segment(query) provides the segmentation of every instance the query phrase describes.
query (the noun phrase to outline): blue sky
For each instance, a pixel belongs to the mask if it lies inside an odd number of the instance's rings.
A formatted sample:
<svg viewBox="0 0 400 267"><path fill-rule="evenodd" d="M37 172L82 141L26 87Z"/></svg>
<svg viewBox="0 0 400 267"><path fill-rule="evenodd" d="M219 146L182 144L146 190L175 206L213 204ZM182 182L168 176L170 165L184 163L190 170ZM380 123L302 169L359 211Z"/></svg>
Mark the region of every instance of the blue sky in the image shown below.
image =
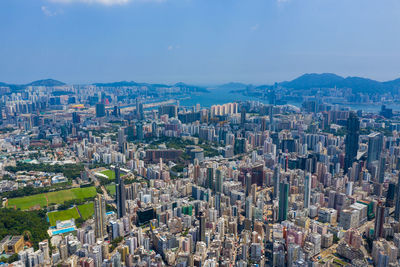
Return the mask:
<svg viewBox="0 0 400 267"><path fill-rule="evenodd" d="M213 84L233 81L260 84L291 79L304 73L317 72L331 72L346 76L362 76L384 81L400 77L400 0L150 0L0 0L0 82L24 83L43 78L52 78L71 83L101 82L127 80L174 83L180 81L201 84Z"/></svg>

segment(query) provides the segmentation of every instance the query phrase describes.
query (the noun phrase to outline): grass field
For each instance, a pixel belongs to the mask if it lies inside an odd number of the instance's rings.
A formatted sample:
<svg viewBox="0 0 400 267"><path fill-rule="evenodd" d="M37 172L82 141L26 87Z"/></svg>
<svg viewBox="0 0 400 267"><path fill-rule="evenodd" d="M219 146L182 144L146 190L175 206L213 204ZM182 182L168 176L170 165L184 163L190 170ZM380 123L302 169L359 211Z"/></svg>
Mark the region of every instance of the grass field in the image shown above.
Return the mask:
<svg viewBox="0 0 400 267"><path fill-rule="evenodd" d="M49 204L53 203L57 204L61 204L68 200L78 199L82 199L96 196L96 191L95 187L87 187L83 188L76 188L65 190L34 195L24 197L9 199L8 202L8 207L12 208L16 205L16 208L20 208L21 210L25 210L36 205L40 205L41 207L45 207Z"/></svg>
<svg viewBox="0 0 400 267"><path fill-rule="evenodd" d="M67 210L58 211L56 212L52 212L48 213L49 221L51 226L55 226L57 221L58 220L62 221L64 220L68 220L72 218L76 219L80 217L78 212L76 208L74 207Z"/></svg>
<svg viewBox="0 0 400 267"><path fill-rule="evenodd" d="M49 221L51 226L55 226L57 221L58 220L62 221L64 220L68 220L73 218L77 220L80 216L76 208L74 207L67 210L58 211L54 212L50 212L48 213ZM80 205L77 206L81 214L83 219L86 220L93 216L94 212L94 207L93 202L92 202Z"/></svg>
<svg viewBox="0 0 400 267"><path fill-rule="evenodd" d="M78 208L81 214L83 219L86 220L90 218L94 213L94 206L93 202L89 202L91 203L82 204L84 205L79 205Z"/></svg>
<svg viewBox="0 0 400 267"><path fill-rule="evenodd" d="M108 184L110 185L106 185L106 189L110 192L111 196L115 196L116 192L115 184Z"/></svg>
<svg viewBox="0 0 400 267"><path fill-rule="evenodd" d="M106 170L99 173L106 175L107 176L108 176L109 179L115 180L115 172L112 170Z"/></svg>

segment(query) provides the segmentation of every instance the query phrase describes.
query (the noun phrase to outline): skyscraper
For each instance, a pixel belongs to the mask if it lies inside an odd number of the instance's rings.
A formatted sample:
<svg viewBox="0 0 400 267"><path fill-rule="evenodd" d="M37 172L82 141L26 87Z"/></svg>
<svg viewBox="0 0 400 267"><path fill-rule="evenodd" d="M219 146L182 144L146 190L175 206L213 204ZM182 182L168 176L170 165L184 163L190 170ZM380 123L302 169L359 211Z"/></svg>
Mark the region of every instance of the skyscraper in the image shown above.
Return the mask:
<svg viewBox="0 0 400 267"><path fill-rule="evenodd" d="M137 138L138 140L142 140L144 139L143 124L141 122L137 122L139 123L136 123L136 128Z"/></svg>
<svg viewBox="0 0 400 267"><path fill-rule="evenodd" d="M371 163L378 160L383 146L383 136L382 134L377 132L374 132L368 135L368 147L367 162L370 163Z"/></svg>
<svg viewBox="0 0 400 267"><path fill-rule="evenodd" d="M194 162L194 169L193 174L194 184L198 185L199 177L200 179L201 170L197 159L195 159Z"/></svg>
<svg viewBox="0 0 400 267"><path fill-rule="evenodd" d="M96 117L105 117L105 107L104 103L97 103L96 106Z"/></svg>
<svg viewBox="0 0 400 267"><path fill-rule="evenodd" d="M385 176L385 170L386 158L385 154L382 153L380 156L378 172L378 182L382 184L383 182L384 184Z"/></svg>
<svg viewBox="0 0 400 267"><path fill-rule="evenodd" d="M119 167L115 167L115 174L116 192L117 208L117 212L118 218L124 217L126 213L125 203L126 201L126 196L124 182L120 177L120 171Z"/></svg>
<svg viewBox="0 0 400 267"><path fill-rule="evenodd" d="M374 231L374 235L375 239L378 239L383 236L383 226L385 222L385 207L382 202L379 202L377 207L376 214Z"/></svg>
<svg viewBox="0 0 400 267"><path fill-rule="evenodd" d="M279 191L280 175L280 164L279 164L274 168L273 179L273 183L274 191L273 193L274 199L278 199L279 195Z"/></svg>
<svg viewBox="0 0 400 267"><path fill-rule="evenodd" d="M263 186L265 177L264 168L263 164L260 164L253 166L251 171L252 181L258 185L256 186Z"/></svg>
<svg viewBox="0 0 400 267"><path fill-rule="evenodd" d="M207 169L207 173L206 188L208 188L213 189L214 187L214 168L212 167L208 167Z"/></svg>
<svg viewBox="0 0 400 267"><path fill-rule="evenodd" d="M199 215L199 219L200 223L199 228L199 236L198 240L201 241L205 242L205 230L206 224L205 219L206 219L205 215L203 211L201 211Z"/></svg>
<svg viewBox="0 0 400 267"><path fill-rule="evenodd" d="M246 185L245 189L247 190L245 190L246 196L249 196L251 192L252 178L250 174L251 173L247 173L245 177L245 187Z"/></svg>
<svg viewBox="0 0 400 267"><path fill-rule="evenodd" d="M127 146L125 134L125 129L123 128L119 128L118 131L118 137L117 139L118 143L119 151L123 153L126 151L125 149Z"/></svg>
<svg viewBox="0 0 400 267"><path fill-rule="evenodd" d="M224 176L223 173L222 169L217 169L216 172L215 189L216 192L222 193L223 185Z"/></svg>
<svg viewBox="0 0 400 267"><path fill-rule="evenodd" d="M273 105L272 105L268 106L269 113L268 111L268 113L270 122L269 120L269 127L270 131L274 131L275 130L274 123L273 112L274 114Z"/></svg>
<svg viewBox="0 0 400 267"><path fill-rule="evenodd" d="M106 232L106 207L105 200L103 196L103 195L98 194L94 200L94 209L95 229L95 234L96 238L98 238L103 239Z"/></svg>
<svg viewBox="0 0 400 267"><path fill-rule="evenodd" d="M356 160L357 153L359 145L359 134L360 124L359 119L355 113L351 112L348 119L347 120L347 133L345 139L345 166L344 170L346 174L347 172L349 167L351 167L353 162Z"/></svg>
<svg viewBox="0 0 400 267"><path fill-rule="evenodd" d="M289 193L289 184L286 182L281 182L279 185L279 218L278 216L279 222L285 221L287 218L288 211Z"/></svg>
<svg viewBox="0 0 400 267"><path fill-rule="evenodd" d="M400 173L399 176L396 189L395 206L394 218L398 221L400 220Z"/></svg>
<svg viewBox="0 0 400 267"><path fill-rule="evenodd" d="M387 193L386 200L386 204L385 202L386 207L393 207L395 203L394 204L396 193L396 188L397 190L396 184L391 182L390 184L389 182Z"/></svg>
<svg viewBox="0 0 400 267"><path fill-rule="evenodd" d="M48 240L43 240L45 241L39 242L38 246L39 244L39 249L44 252L43 253L44 259L46 262L49 261L50 257L49 259L49 245Z"/></svg>
<svg viewBox="0 0 400 267"><path fill-rule="evenodd" d="M217 192L215 195L215 209L218 211L218 215L221 216L221 193Z"/></svg>
<svg viewBox="0 0 400 267"><path fill-rule="evenodd" d="M73 112L72 115L72 122L75 124L80 123L81 119L80 120L80 116L77 112Z"/></svg>
<svg viewBox="0 0 400 267"><path fill-rule="evenodd" d="M305 177L305 181L304 196L304 206L305 208L309 208L310 203L311 185L311 181L310 173L307 173Z"/></svg>
<svg viewBox="0 0 400 267"><path fill-rule="evenodd" d="M243 126L246 122L246 108L242 106L241 109L241 125Z"/></svg>
<svg viewBox="0 0 400 267"><path fill-rule="evenodd" d="M246 198L245 203L245 215L246 219L247 219L251 220L253 216L252 215L252 211L253 205L252 203L253 201L251 196L250 196Z"/></svg>
<svg viewBox="0 0 400 267"><path fill-rule="evenodd" d="M143 120L144 118L143 104L140 99L141 98L136 98L136 115L138 120Z"/></svg>
<svg viewBox="0 0 400 267"><path fill-rule="evenodd" d="M119 147L120 146L122 146L122 143L125 142L125 137L124 128L119 128L118 131L118 139L117 139Z"/></svg>

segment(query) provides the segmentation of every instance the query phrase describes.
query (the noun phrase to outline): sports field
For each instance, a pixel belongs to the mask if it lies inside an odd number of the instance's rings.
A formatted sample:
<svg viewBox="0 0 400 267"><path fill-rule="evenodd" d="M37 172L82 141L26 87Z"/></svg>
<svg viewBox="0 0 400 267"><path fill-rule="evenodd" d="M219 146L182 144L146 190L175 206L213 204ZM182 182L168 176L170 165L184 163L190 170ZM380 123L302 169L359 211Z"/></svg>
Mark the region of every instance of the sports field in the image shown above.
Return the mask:
<svg viewBox="0 0 400 267"><path fill-rule="evenodd" d="M82 204L84 205L79 205L78 208L81 214L83 219L86 220L90 218L94 213L94 206L93 202L89 202L91 203Z"/></svg>
<svg viewBox="0 0 400 267"><path fill-rule="evenodd" d="M62 221L64 220L68 220L73 218L76 219L80 218L79 212L77 211L76 207L74 207L67 210L58 211L54 212L48 212L49 222L51 226L55 226L57 221L58 220ZM78 205L77 207L82 215L82 219L86 220L90 218L94 213L94 209L93 202L92 202L81 205Z"/></svg>
<svg viewBox="0 0 400 267"><path fill-rule="evenodd" d="M62 221L71 219L72 218L76 219L80 217L76 207L75 207L65 210L53 212L48 212L49 222L51 226L55 226L57 221L58 220Z"/></svg>
<svg viewBox="0 0 400 267"><path fill-rule="evenodd" d="M108 176L109 179L115 180L115 172L112 170L103 170L105 171L101 171L100 173L105 175Z"/></svg>
<svg viewBox="0 0 400 267"><path fill-rule="evenodd" d="M83 199L96 196L96 191L95 187L86 187L84 188L75 188L53 192L46 193L16 198L10 199L8 201L8 207L14 208L14 207L22 209L20 210L25 210L36 205L40 205L41 207L45 207L51 204L61 204L68 200L79 199Z"/></svg>

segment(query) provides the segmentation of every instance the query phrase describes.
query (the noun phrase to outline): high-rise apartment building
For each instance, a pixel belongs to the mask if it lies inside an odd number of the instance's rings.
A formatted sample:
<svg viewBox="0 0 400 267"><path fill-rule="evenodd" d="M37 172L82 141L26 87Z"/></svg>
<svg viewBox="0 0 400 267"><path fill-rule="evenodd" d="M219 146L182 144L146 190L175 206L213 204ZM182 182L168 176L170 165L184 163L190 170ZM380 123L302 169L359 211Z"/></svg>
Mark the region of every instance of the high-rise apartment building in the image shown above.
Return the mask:
<svg viewBox="0 0 400 267"><path fill-rule="evenodd" d="M106 232L106 207L105 200L103 195L98 194L94 200L94 209L95 229L95 234L96 238L103 239Z"/></svg>
<svg viewBox="0 0 400 267"><path fill-rule="evenodd" d="M116 192L117 212L118 218L124 217L126 213L125 203L126 201L126 196L124 182L120 177L120 169L119 167L115 167L115 174Z"/></svg>
<svg viewBox="0 0 400 267"><path fill-rule="evenodd" d="M104 103L97 103L96 106L96 117L100 118L101 117L105 117L106 113L105 112L105 107Z"/></svg>
<svg viewBox="0 0 400 267"><path fill-rule="evenodd" d="M281 182L279 185L279 221L281 222L286 220L287 218L288 213L289 193L289 184L286 182Z"/></svg>
<svg viewBox="0 0 400 267"><path fill-rule="evenodd" d="M378 132L374 132L368 135L368 147L367 162L370 163L379 159L380 154L382 150L383 144L383 134L382 134Z"/></svg>
<svg viewBox="0 0 400 267"><path fill-rule="evenodd" d="M348 119L347 120L347 132L345 140L345 166L344 171L347 173L349 167L351 167L353 162L356 160L357 153L359 145L359 137L360 123L359 119L355 113L351 112Z"/></svg>
<svg viewBox="0 0 400 267"><path fill-rule="evenodd" d="M395 206L394 218L398 221L400 220L400 173L399 176L396 188Z"/></svg>
<svg viewBox="0 0 400 267"><path fill-rule="evenodd" d="M305 181L304 196L304 206L305 208L309 208L310 204L311 185L311 177L310 173L307 173L305 177Z"/></svg>

